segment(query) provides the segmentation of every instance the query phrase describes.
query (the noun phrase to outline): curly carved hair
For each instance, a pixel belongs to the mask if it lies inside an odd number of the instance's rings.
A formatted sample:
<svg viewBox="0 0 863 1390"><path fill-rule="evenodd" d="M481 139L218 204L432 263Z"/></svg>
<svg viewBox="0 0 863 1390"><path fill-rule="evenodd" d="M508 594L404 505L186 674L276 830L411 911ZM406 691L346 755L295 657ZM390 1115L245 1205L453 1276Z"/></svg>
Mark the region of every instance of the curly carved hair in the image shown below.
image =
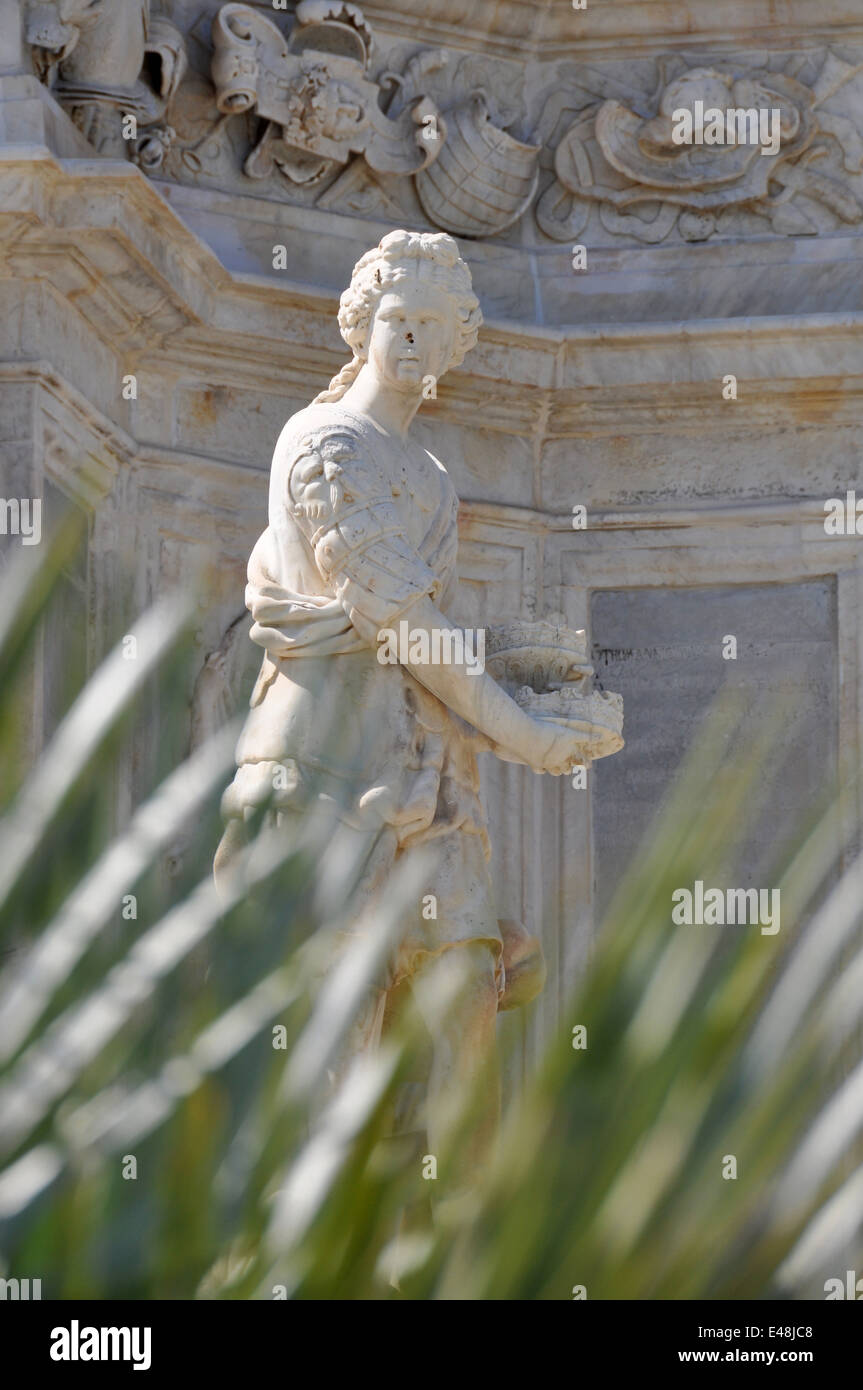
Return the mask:
<svg viewBox="0 0 863 1390"><path fill-rule="evenodd" d="M355 265L349 287L341 294L338 318L341 335L352 351L352 358L331 381L329 387L315 398L312 404L336 402L343 396L358 374L364 362L367 334L375 310L382 297L410 273L410 262L421 261L424 275L438 288L454 300L458 327L447 369L460 365L468 351L475 345L482 318L479 302L473 292L470 270L460 255L455 240L445 233L420 233L397 230L387 234L376 247L364 254Z"/></svg>

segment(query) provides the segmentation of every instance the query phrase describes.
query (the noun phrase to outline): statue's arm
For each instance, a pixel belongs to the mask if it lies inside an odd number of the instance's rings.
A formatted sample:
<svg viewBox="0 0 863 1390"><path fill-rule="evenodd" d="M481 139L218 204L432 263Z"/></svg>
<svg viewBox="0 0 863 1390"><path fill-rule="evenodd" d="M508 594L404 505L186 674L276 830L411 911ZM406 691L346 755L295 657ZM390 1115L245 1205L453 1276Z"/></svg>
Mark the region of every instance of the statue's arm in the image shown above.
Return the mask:
<svg viewBox="0 0 863 1390"><path fill-rule="evenodd" d="M581 761L580 745L575 735L560 727L551 727L525 713L490 675L473 664L455 661L446 664L405 661L404 665L419 682L458 715L486 736L486 747L505 760L523 763L538 771L548 771L557 774L568 771L572 764ZM429 596L416 600L404 616L409 623L413 639L421 631L427 635L426 651L433 651L440 646L432 639L446 629L453 629L454 625L440 610Z"/></svg>

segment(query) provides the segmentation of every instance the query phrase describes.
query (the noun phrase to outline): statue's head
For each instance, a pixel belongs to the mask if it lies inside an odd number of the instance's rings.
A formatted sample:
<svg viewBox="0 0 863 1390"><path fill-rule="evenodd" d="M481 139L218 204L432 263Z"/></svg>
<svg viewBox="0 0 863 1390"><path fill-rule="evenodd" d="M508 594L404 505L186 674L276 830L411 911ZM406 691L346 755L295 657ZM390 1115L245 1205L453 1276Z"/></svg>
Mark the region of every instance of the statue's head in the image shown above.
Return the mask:
<svg viewBox="0 0 863 1390"><path fill-rule="evenodd" d="M355 264L350 285L341 296L338 326L354 357L317 400L338 400L367 361L382 381L397 389L416 390L429 375L438 380L449 368L460 365L468 351L475 345L482 315L472 288L469 268L459 254L456 242L448 234L393 231Z"/></svg>

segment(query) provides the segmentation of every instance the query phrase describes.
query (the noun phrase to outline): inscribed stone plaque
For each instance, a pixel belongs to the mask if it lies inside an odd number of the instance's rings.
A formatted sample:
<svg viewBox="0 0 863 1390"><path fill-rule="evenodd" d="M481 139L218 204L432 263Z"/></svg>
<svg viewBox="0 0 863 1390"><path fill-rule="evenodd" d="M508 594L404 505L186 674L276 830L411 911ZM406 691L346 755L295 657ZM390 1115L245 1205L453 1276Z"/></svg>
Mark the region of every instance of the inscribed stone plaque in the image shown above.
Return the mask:
<svg viewBox="0 0 863 1390"><path fill-rule="evenodd" d="M725 684L747 692L746 708L762 710L784 690L797 714L783 724L769 773L771 784L768 813L759 816L741 856L739 887L765 886L776 848L789 836L835 774L837 738L837 687L835 587L828 578L797 583L671 589L649 588L596 591L591 601L595 669L604 686L624 695L626 747L618 756L597 763L592 772L595 882L601 912L634 853L715 696ZM737 660L723 659L723 638L737 636Z"/></svg>

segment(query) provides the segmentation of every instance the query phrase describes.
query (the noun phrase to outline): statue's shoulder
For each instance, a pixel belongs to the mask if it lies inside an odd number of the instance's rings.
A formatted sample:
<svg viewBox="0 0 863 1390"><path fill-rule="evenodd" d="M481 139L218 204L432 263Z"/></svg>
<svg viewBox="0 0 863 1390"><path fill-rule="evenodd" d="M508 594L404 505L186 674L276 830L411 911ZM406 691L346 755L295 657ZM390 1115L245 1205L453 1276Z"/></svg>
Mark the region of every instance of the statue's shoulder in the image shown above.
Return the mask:
<svg viewBox="0 0 863 1390"><path fill-rule="evenodd" d="M329 441L343 440L345 444L354 444L361 452L373 445L375 429L371 422L353 412L345 410L339 402L329 403L311 404L292 415L285 424L278 440L274 456L274 465L278 459L283 466L300 453L312 451Z"/></svg>
<svg viewBox="0 0 863 1390"><path fill-rule="evenodd" d="M353 509L393 502L389 477L381 452L381 434L373 422L353 412L342 409L338 402L308 406L290 418L282 431L274 453L270 485L270 521L278 522L285 510L304 530L317 532L324 524L336 525Z"/></svg>

